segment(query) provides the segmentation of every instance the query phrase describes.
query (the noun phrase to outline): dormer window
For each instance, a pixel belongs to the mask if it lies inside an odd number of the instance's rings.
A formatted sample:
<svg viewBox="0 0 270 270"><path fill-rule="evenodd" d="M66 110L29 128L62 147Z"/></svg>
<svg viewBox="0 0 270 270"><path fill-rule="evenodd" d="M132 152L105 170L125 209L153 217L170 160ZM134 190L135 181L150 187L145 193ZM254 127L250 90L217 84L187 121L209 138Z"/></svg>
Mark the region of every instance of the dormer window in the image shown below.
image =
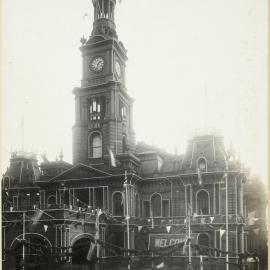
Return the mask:
<svg viewBox="0 0 270 270"><path fill-rule="evenodd" d="M200 172L206 172L207 170L207 163L205 158L200 158L198 161L198 170L200 170Z"/></svg>

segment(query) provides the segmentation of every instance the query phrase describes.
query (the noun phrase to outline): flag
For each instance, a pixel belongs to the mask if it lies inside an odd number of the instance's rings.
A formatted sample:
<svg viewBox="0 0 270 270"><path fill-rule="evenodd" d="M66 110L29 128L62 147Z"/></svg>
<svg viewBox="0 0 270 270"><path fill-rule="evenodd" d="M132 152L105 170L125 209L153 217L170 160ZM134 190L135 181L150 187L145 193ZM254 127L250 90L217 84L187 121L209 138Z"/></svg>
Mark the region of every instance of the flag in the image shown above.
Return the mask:
<svg viewBox="0 0 270 270"><path fill-rule="evenodd" d="M32 217L31 218L32 222L33 220L33 225L36 225L40 219L43 213L43 212L38 209L36 209Z"/></svg>
<svg viewBox="0 0 270 270"><path fill-rule="evenodd" d="M197 169L198 177L198 183L200 186L204 183L202 183L202 178L200 168Z"/></svg>
<svg viewBox="0 0 270 270"><path fill-rule="evenodd" d="M151 222L152 227L151 225L152 229L154 228L154 224L153 213L152 208L150 211L151 218L152 224Z"/></svg>
<svg viewBox="0 0 270 270"><path fill-rule="evenodd" d="M210 217L210 222L213 223L214 217Z"/></svg>
<svg viewBox="0 0 270 270"><path fill-rule="evenodd" d="M140 232L142 228L142 226L138 226L138 231Z"/></svg>
<svg viewBox="0 0 270 270"><path fill-rule="evenodd" d="M116 161L113 151L110 149L108 149L110 157L110 163L112 167L116 167Z"/></svg>
<svg viewBox="0 0 270 270"><path fill-rule="evenodd" d="M171 228L171 226L166 226L166 229L168 233L170 232Z"/></svg>
<svg viewBox="0 0 270 270"><path fill-rule="evenodd" d="M155 267L158 269L164 267L164 262L161 263Z"/></svg>
<svg viewBox="0 0 270 270"><path fill-rule="evenodd" d="M86 259L89 261L91 261L94 257L96 254L96 245L95 243L91 241L88 253Z"/></svg>
<svg viewBox="0 0 270 270"><path fill-rule="evenodd" d="M48 226L49 225L44 225L44 231L47 232Z"/></svg>
<svg viewBox="0 0 270 270"><path fill-rule="evenodd" d="M120 193L122 194L121 206L122 205L124 205L125 199L125 191L124 191Z"/></svg>
<svg viewBox="0 0 270 270"><path fill-rule="evenodd" d="M225 230L221 229L220 230L220 237L222 237L225 232Z"/></svg>

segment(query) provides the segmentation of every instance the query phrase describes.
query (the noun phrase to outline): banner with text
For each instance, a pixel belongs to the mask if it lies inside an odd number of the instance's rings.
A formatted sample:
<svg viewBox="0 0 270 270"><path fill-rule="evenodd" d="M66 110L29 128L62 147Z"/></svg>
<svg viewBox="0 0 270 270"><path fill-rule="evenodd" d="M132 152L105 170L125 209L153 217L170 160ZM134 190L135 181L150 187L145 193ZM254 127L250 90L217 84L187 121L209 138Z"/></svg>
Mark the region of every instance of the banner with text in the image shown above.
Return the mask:
<svg viewBox="0 0 270 270"><path fill-rule="evenodd" d="M179 243L185 242L187 239L187 235L185 234L149 234L149 249L160 248L168 247L171 246L175 245ZM199 234L193 233L191 235L191 242L192 244L196 244L197 240L197 235Z"/></svg>

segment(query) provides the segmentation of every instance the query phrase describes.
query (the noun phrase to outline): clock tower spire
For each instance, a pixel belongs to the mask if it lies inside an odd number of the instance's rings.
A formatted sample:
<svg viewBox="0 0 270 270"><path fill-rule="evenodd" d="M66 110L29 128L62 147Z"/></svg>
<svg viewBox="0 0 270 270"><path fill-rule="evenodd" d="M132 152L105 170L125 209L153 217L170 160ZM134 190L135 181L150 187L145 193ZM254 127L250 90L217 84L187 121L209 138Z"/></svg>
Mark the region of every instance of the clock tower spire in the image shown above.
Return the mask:
<svg viewBox="0 0 270 270"><path fill-rule="evenodd" d="M75 123L73 127L73 163L94 164L102 164L104 161L104 156L108 155L108 149L112 150L115 155L133 151L135 142L135 135L133 129L132 109L133 103L133 99L128 95L125 83L125 70L127 58L127 52L122 42L118 40L114 18L114 13L116 4L116 0L92 0L94 8L94 21L91 35L87 40L82 38L80 50L82 55L82 73L81 86L74 89L75 101Z"/></svg>
<svg viewBox="0 0 270 270"><path fill-rule="evenodd" d="M115 38L117 39L116 28L114 20L114 14L116 2L116 0L93 0L94 12L94 22L93 27L92 36L97 35L103 35L108 37Z"/></svg>

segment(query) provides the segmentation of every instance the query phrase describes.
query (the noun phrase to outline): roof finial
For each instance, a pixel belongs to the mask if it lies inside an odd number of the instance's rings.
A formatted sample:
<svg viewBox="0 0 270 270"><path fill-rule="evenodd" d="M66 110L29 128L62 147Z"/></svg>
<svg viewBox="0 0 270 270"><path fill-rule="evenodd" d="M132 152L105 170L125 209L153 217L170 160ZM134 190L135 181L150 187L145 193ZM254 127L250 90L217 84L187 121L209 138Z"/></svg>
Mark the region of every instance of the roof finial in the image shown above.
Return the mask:
<svg viewBox="0 0 270 270"><path fill-rule="evenodd" d="M61 150L59 156L60 161L63 161L63 157L64 157L62 149Z"/></svg>

